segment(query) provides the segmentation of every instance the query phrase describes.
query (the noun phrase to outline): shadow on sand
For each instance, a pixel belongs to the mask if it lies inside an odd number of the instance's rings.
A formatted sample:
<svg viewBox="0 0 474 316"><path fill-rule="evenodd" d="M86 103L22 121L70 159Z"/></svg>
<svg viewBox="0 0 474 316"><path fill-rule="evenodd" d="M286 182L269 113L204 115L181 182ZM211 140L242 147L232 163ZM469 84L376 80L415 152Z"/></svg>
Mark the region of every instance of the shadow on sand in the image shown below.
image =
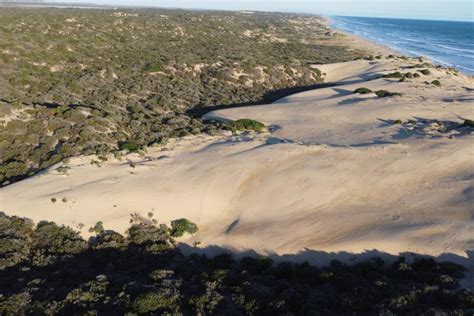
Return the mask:
<svg viewBox="0 0 474 316"><path fill-rule="evenodd" d="M224 105L210 105L200 104L193 108L186 111L186 114L195 117L200 117L207 113L214 111L225 109L235 108L240 107L261 105L268 104L272 103L280 99L297 93L318 89L336 86L336 83L321 83L307 86L287 88L266 92L260 100L252 102L246 102Z"/></svg>

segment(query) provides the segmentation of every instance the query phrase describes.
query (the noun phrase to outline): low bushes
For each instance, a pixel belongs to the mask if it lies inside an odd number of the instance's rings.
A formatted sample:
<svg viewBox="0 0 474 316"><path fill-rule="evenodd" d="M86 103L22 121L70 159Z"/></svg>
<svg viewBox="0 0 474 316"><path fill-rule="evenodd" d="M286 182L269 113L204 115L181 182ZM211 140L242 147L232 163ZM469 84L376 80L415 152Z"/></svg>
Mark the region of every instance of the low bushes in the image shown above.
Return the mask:
<svg viewBox="0 0 474 316"><path fill-rule="evenodd" d="M394 72L392 73L386 74L381 77L386 78L394 78L399 79L404 77L404 75L400 72Z"/></svg>
<svg viewBox="0 0 474 316"><path fill-rule="evenodd" d="M198 231L198 229L197 225L184 218L180 218L182 219L175 220L171 222L171 236L174 237L180 237L184 235L185 233L194 234Z"/></svg>
<svg viewBox="0 0 474 316"><path fill-rule="evenodd" d="M382 98L383 97L402 96L403 94L395 92L390 92L386 90L381 90L375 91L375 92L367 88L363 87L361 88L355 89L353 93L356 94L364 94L375 93L378 97Z"/></svg>
<svg viewBox="0 0 474 316"><path fill-rule="evenodd" d="M404 95L402 93L394 92L390 92L386 90L379 90L374 93L380 98L396 96L400 96Z"/></svg>
<svg viewBox="0 0 474 316"><path fill-rule="evenodd" d="M431 73L432 72L428 69L425 69L421 70L417 70L424 75L430 75Z"/></svg>
<svg viewBox="0 0 474 316"><path fill-rule="evenodd" d="M352 93L357 94L368 94L373 92L373 91L367 88L363 87L359 88L358 88Z"/></svg>
<svg viewBox="0 0 474 316"><path fill-rule="evenodd" d="M138 144L131 142L123 142L119 143L119 149L121 150L125 150L132 153L134 152L138 152L142 149L141 148Z"/></svg>
<svg viewBox="0 0 474 316"><path fill-rule="evenodd" d="M441 87L441 82L439 80L435 80L431 82L431 84L437 86L437 87Z"/></svg>
<svg viewBox="0 0 474 316"><path fill-rule="evenodd" d="M249 119L241 119L234 121L225 124L225 127L234 132L239 131L249 130L258 132L262 132L264 130L265 126L264 124L255 120Z"/></svg>

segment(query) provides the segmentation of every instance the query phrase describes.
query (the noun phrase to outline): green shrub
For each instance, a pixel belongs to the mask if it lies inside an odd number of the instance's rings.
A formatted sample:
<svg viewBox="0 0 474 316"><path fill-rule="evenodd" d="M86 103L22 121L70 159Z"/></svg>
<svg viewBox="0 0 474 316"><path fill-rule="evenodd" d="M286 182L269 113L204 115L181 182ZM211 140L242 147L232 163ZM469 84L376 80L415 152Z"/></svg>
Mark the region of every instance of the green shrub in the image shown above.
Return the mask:
<svg viewBox="0 0 474 316"><path fill-rule="evenodd" d="M179 219L178 219L171 222L171 236L174 237L179 237L183 236L185 233L193 234L197 232L198 231L197 224L193 223L187 219L183 218Z"/></svg>
<svg viewBox="0 0 474 316"><path fill-rule="evenodd" d="M69 166L58 166L60 167L56 168L56 172L60 173L61 174L67 174L68 170L71 169Z"/></svg>
<svg viewBox="0 0 474 316"><path fill-rule="evenodd" d="M153 253L160 253L167 250L171 248L170 231L166 225L161 225L158 227L152 224L144 223L134 224L128 229L128 239L131 243L142 246L149 251Z"/></svg>
<svg viewBox="0 0 474 316"><path fill-rule="evenodd" d="M359 88L358 88L352 93L357 94L365 94L372 93L373 91L367 88L363 87Z"/></svg>
<svg viewBox="0 0 474 316"><path fill-rule="evenodd" d="M0 271L5 268L19 263L27 259L30 249L29 240L33 230L33 223L31 220L14 216L10 217L6 216L4 213L0 212Z"/></svg>
<svg viewBox="0 0 474 316"><path fill-rule="evenodd" d="M395 72L383 75L382 77L385 78L395 78L397 79L402 78L404 77L402 73L397 71L398 72Z"/></svg>
<svg viewBox="0 0 474 316"><path fill-rule="evenodd" d="M79 233L68 227L63 226L59 226L52 222L42 221L37 224L37 226L31 237L32 259L32 264L36 266L45 266L54 263L60 256L71 255L79 253L87 247L87 243L80 237Z"/></svg>
<svg viewBox="0 0 474 316"><path fill-rule="evenodd" d="M94 227L90 227L89 229L89 233L94 233L99 234L103 232L104 230L103 223L102 221L98 221L95 225Z"/></svg>
<svg viewBox="0 0 474 316"><path fill-rule="evenodd" d="M430 75L431 73L432 72L428 69L425 69L421 70L417 70L424 75Z"/></svg>
<svg viewBox="0 0 474 316"><path fill-rule="evenodd" d="M265 127L266 126L262 123L251 119L241 119L234 121L227 123L226 122L226 127L231 130L234 131L239 131L250 130L258 132L262 132Z"/></svg>
<svg viewBox="0 0 474 316"><path fill-rule="evenodd" d="M127 150L128 152L135 153L140 151L141 149L141 148L138 144L131 142L123 142L119 143L119 149L122 150Z"/></svg>
<svg viewBox="0 0 474 316"><path fill-rule="evenodd" d="M141 294L134 300L133 305L133 309L140 314L145 314L161 312L168 311L168 312L173 311L175 315L179 314L180 295L176 292L169 289L163 289L154 291Z"/></svg>
<svg viewBox="0 0 474 316"><path fill-rule="evenodd" d="M398 119L394 121L393 124L403 124L403 121L399 119Z"/></svg>
<svg viewBox="0 0 474 316"><path fill-rule="evenodd" d="M390 92L386 90L379 90L375 92L376 95L381 98L386 97L398 96L402 96L402 94L397 92Z"/></svg>
<svg viewBox="0 0 474 316"><path fill-rule="evenodd" d="M420 78L420 74L416 73L414 73L413 76L415 78Z"/></svg>
<svg viewBox="0 0 474 316"><path fill-rule="evenodd" d="M435 80L431 82L431 84L437 86L437 87L441 87L441 82L439 80Z"/></svg>

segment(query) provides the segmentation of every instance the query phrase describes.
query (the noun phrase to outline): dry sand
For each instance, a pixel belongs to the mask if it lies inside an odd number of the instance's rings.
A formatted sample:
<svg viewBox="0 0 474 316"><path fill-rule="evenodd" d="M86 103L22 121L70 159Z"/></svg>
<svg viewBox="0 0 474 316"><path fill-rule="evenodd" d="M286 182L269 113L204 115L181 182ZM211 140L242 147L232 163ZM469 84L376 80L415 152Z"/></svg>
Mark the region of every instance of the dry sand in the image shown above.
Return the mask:
<svg viewBox="0 0 474 316"><path fill-rule="evenodd" d="M65 164L71 168L66 175L59 174L54 166L42 174L0 189L0 207L8 214L26 216L38 221L46 219L74 227L84 223L84 233L99 220L106 228L124 232L129 225L130 213L136 212L145 215L151 211L161 223L185 216L200 226L199 234L182 240L189 243L200 241L202 247L215 245L236 250L252 250L266 254L296 254L306 250L359 253L374 249L392 254L411 252L436 256L451 253L465 259L463 263L472 264L474 243L474 129L459 129L446 132L433 120L460 122L465 118L474 119L474 79L461 74L457 76L442 69L432 69L432 74L404 82L393 79L375 79L378 75L394 71L415 71L403 68L419 61L383 58L375 61L362 60L345 63L317 66L326 76L326 82L336 82L337 86L310 91L286 97L273 104L217 111L207 114L208 118L227 119L251 118L264 122L271 132L259 134L245 133L240 135L196 136L173 141L162 148L150 148L145 156L130 155L119 161L112 158L100 167L90 164L92 157L78 157ZM401 97L379 98L372 94L351 94L358 87L387 90L404 93ZM392 124L397 120L416 120L413 124ZM439 78L443 87L425 84Z"/></svg>

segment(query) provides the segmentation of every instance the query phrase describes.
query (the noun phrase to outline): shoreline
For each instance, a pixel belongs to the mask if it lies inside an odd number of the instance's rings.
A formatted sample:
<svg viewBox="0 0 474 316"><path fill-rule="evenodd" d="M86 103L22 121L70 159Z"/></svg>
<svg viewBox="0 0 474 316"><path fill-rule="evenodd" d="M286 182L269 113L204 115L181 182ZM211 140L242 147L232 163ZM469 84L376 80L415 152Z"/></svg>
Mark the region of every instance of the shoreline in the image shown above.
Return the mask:
<svg viewBox="0 0 474 316"><path fill-rule="evenodd" d="M405 56L411 58L423 58L431 63L436 66L447 68L453 68L467 76L474 78L474 73L470 73L466 71L462 70L462 68L452 65L447 62L434 59L434 58L413 52L413 53L406 52L403 48L395 46L391 46L386 43L382 43L382 40L371 39L358 34L352 33L349 31L337 28L334 24L336 22L329 17L323 17L327 23L325 25L335 32L343 34L349 37L355 37L366 43L368 43L372 46L375 45L375 47L385 47L387 51L391 52L391 54L395 54ZM454 21L445 21L448 22L456 22Z"/></svg>
<svg viewBox="0 0 474 316"><path fill-rule="evenodd" d="M324 16L319 16L325 21L324 25L331 30L336 34L341 34L346 37L352 41L352 43L347 43L355 48L365 50L376 55L381 55L398 54L403 53L388 46L382 44L346 31L336 28L332 26L333 22L330 17Z"/></svg>

